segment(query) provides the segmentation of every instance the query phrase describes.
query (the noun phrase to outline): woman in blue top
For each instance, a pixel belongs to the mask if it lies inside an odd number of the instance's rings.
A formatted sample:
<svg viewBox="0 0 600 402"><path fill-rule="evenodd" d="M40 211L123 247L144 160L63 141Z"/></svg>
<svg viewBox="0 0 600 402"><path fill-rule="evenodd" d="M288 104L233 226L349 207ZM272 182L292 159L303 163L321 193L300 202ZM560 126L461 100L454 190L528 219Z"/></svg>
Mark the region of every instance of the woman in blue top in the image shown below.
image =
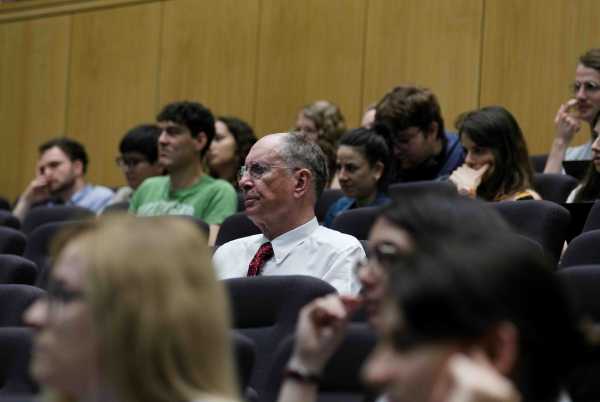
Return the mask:
<svg viewBox="0 0 600 402"><path fill-rule="evenodd" d="M358 128L348 132L341 137L338 143L336 171L340 186L345 195L330 207L323 223L326 226L330 226L336 216L347 210L360 207L381 205L391 200L387 194L389 178L390 152L384 138L372 130L362 128Z"/></svg>

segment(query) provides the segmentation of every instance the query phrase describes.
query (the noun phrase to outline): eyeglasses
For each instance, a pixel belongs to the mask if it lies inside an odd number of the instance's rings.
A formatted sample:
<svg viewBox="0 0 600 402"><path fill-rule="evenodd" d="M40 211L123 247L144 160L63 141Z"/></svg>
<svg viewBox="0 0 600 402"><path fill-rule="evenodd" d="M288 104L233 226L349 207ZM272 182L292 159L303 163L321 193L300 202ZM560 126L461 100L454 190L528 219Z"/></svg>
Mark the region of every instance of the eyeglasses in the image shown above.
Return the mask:
<svg viewBox="0 0 600 402"><path fill-rule="evenodd" d="M583 88L585 93L595 93L599 91L600 89L600 83L597 83L593 81L588 81L580 82L576 81L571 85L571 89L574 94L576 94Z"/></svg>
<svg viewBox="0 0 600 402"><path fill-rule="evenodd" d="M142 163L147 162L147 160L143 158L124 158L120 156L115 159L117 166L123 169L127 167L131 169Z"/></svg>
<svg viewBox="0 0 600 402"><path fill-rule="evenodd" d="M246 173L249 173L250 177L255 180L259 180L265 175L269 173L273 169L290 169L286 166L270 165L269 164L256 162L257 163L253 163L246 165L242 165L239 170L238 175L238 179L243 178Z"/></svg>
<svg viewBox="0 0 600 402"><path fill-rule="evenodd" d="M369 250L367 258L359 260L354 268L354 273L357 277L363 272L367 272L370 274L381 275L382 273L381 269L376 266L377 265L386 269L395 263L403 253L395 244L387 242L382 242L375 245ZM372 264L376 261L379 264Z"/></svg>

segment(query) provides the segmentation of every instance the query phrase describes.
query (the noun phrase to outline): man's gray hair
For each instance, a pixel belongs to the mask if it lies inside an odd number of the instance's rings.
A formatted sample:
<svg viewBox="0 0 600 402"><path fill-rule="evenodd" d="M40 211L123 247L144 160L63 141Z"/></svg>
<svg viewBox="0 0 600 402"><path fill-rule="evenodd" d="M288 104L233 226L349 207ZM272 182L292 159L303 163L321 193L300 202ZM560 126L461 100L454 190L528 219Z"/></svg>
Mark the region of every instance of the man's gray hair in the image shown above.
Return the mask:
<svg viewBox="0 0 600 402"><path fill-rule="evenodd" d="M313 177L316 200L320 197L328 180L329 175L326 156L318 145L307 140L304 136L294 133L289 133L284 136L281 148L279 151L279 155L286 165L291 168L305 168L311 171Z"/></svg>

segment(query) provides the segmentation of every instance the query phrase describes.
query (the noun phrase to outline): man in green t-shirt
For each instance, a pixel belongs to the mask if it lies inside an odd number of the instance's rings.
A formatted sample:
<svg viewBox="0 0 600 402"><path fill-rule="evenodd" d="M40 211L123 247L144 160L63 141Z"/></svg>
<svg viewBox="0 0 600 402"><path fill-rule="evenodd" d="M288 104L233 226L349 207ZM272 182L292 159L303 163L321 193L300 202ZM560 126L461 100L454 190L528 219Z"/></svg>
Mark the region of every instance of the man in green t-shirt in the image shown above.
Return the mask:
<svg viewBox="0 0 600 402"><path fill-rule="evenodd" d="M130 205L130 211L142 216L173 215L191 215L201 219L210 225L209 244L213 244L220 225L226 217L234 213L237 206L237 196L233 187L226 181L212 178L204 172L202 159L209 147L215 133L213 116L209 109L198 103L184 101L167 104L157 116L157 123L161 131L158 143L159 162L168 172L167 176L153 177L146 180L133 195Z"/></svg>

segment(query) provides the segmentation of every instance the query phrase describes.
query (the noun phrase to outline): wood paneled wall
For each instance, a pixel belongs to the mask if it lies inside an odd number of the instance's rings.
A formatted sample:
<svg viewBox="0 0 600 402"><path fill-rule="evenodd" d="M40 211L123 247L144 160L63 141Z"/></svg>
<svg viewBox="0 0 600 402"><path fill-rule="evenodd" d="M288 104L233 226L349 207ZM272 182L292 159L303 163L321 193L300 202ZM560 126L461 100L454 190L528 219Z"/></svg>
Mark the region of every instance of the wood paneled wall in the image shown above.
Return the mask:
<svg viewBox="0 0 600 402"><path fill-rule="evenodd" d="M600 25L594 21L600 10L598 0L151 0L25 0L0 6L0 139L4 147L0 161L0 194L14 199L33 176L38 143L63 133L82 141L91 155L89 181L116 186L124 182L113 162L122 133L137 123L152 121L162 105L173 100L195 99L209 106L215 114L236 115L249 121L260 135L291 128L300 106L318 99L329 99L340 105L350 126L358 125L363 109L397 84L410 83L431 87L440 100L448 128L452 128L457 113L488 104L502 104L515 114L525 133L531 153L546 153L553 136L553 117L559 105L567 99L578 55L590 47L600 47ZM582 143L587 135L587 129L579 136Z"/></svg>

